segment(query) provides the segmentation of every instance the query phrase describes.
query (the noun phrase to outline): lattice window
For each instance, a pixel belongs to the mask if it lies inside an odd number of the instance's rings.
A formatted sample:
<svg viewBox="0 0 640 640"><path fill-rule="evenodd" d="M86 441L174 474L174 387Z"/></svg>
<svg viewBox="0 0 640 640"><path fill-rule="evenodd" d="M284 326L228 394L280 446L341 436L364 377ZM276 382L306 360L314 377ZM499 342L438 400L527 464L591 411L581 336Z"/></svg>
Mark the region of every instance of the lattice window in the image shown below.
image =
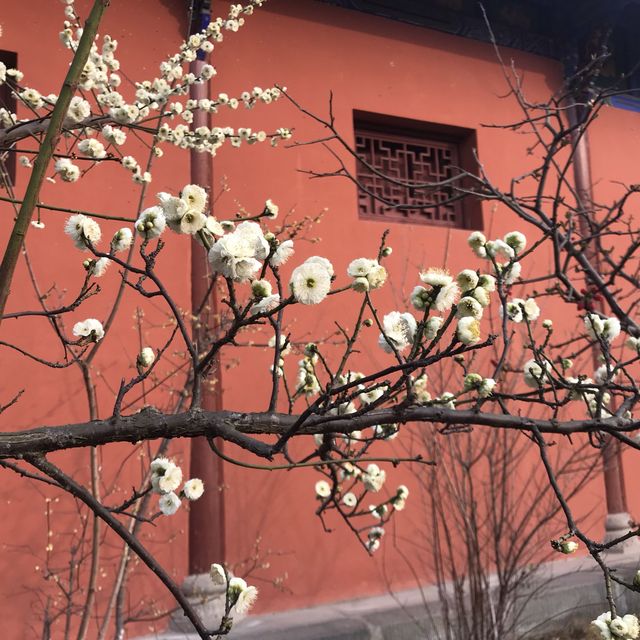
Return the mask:
<svg viewBox="0 0 640 640"><path fill-rule="evenodd" d="M0 149L0 190L5 188L6 184L14 185L16 172L16 152L9 149ZM3 83L0 87L0 107L3 107L14 113L16 112L16 99L12 94L8 83ZM15 68L17 65L17 55L12 52L0 50L0 62L3 62L7 68Z"/></svg>
<svg viewBox="0 0 640 640"><path fill-rule="evenodd" d="M445 186L435 189L418 188L420 184L441 182L455 176L463 165L465 137L459 133L448 136L441 126L438 132L431 132L427 129L414 131L394 130L393 122L373 124L356 120L355 129L356 153L363 162L357 162L357 178L360 185L358 192L359 216L370 219L394 220L453 227L470 227L471 222L463 200L456 199L452 187Z"/></svg>

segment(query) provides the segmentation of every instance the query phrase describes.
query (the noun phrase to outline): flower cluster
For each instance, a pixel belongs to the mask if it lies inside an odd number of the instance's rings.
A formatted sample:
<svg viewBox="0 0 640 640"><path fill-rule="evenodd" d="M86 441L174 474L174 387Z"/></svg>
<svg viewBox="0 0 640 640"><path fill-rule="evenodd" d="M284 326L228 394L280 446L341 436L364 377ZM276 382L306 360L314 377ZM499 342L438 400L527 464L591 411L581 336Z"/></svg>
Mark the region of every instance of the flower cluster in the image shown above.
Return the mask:
<svg viewBox="0 0 640 640"><path fill-rule="evenodd" d="M165 515L174 515L180 507L182 498L192 501L199 499L204 494L204 485L201 479L195 478L187 480L179 494L175 492L182 483L183 477L182 469L172 461L163 457L153 459L150 466L151 474L151 487L154 492L160 495L159 502L159 509Z"/></svg>
<svg viewBox="0 0 640 640"><path fill-rule="evenodd" d="M490 260L494 266L495 271L506 285L512 284L520 277L521 265L517 260L518 256L525 250L527 243L526 237L519 231L508 232L503 239L488 240L482 232L477 231L470 234L468 241L469 246L478 257Z"/></svg>
<svg viewBox="0 0 640 640"><path fill-rule="evenodd" d="M505 309L507 318L514 323L520 323L525 320L529 322L536 321L539 317L541 312L539 307L534 298L528 298L525 300L521 298L514 298L507 302ZM503 308L500 306L500 314L503 315Z"/></svg>
<svg viewBox="0 0 640 640"><path fill-rule="evenodd" d="M608 344L617 338L621 331L620 320L616 317L603 318L595 314L591 313L586 315L584 321L586 330L589 337L594 340L601 340Z"/></svg>
<svg viewBox="0 0 640 640"><path fill-rule="evenodd" d="M221 586L226 586L227 596L230 607L234 607L236 612L240 614L245 613L253 606L258 596L258 589L253 586L249 586L244 579L237 577L229 577L223 566L217 563L213 563L210 569L210 577L214 585Z"/></svg>
<svg viewBox="0 0 640 640"><path fill-rule="evenodd" d="M199 57L212 54L215 43L221 42L226 32L237 32L248 15L263 4L263 0L250 0L246 5L232 4L227 16L214 19L201 32L191 35L181 46L179 51L161 63L157 77L135 83L135 94L128 99L118 90L122 82L120 73L121 65L116 55L119 42L107 34L100 39L96 36L77 84L86 96L94 95L95 106L81 96L73 97L64 120L64 135L70 135L73 129L79 140L78 149L87 159L100 160L107 156L105 145L91 136L93 131L99 132L107 145L122 146L128 138L123 128L140 123L151 117L162 116L171 120L179 119L183 122L174 126L163 122L154 140L159 144L167 142L184 149L192 149L213 154L227 141L236 148L244 142L251 144L269 140L273 146L292 137L291 129L281 127L271 134L246 128L212 127L202 126L191 128L196 110L215 114L222 108L237 109L240 104L249 109L259 103L269 104L282 97L283 89L275 86L268 88L255 87L236 98L220 92L215 99L183 100L192 84L209 82L217 73L210 63L202 64L197 75L189 70L188 65ZM8 83L14 96L36 113L36 117L45 118L54 107L59 97L54 94L44 95L34 88L21 85L23 73L16 69L9 69L2 63L0 69L0 84ZM71 53L77 50L83 31L73 0L65 1L63 30L59 33L60 41ZM74 182L81 176L80 169L65 157L56 162L55 172L65 181ZM142 170L136 160L127 155L128 160L121 164L132 173L132 179L139 184L151 182L151 173ZM12 126L18 122L16 114L3 107L0 111L0 127ZM161 155L161 150L155 147L156 155Z"/></svg>
<svg viewBox="0 0 640 640"><path fill-rule="evenodd" d="M363 293L380 287L385 283L387 276L387 270L375 260L364 258L358 258L350 263L347 269L347 273L353 280L351 287L356 291Z"/></svg>
<svg viewBox="0 0 640 640"><path fill-rule="evenodd" d="M218 273L236 282L248 282L259 272L262 267L261 261L265 260L270 252L270 246L263 233L259 223L248 221L244 221L237 226L233 232L224 235L215 242L209 252L209 261L214 272Z"/></svg>
<svg viewBox="0 0 640 640"><path fill-rule="evenodd" d="M315 485L315 494L317 499L323 501L323 508L333 504L341 509L343 516L347 518L372 517L376 523L368 531L364 545L370 553L376 551L385 532L382 525L386 523L395 511L402 511L405 507L410 492L405 485L400 485L390 499L377 504L370 504L366 509L361 507L365 496L380 492L386 480L386 472L374 463L369 464L364 471L357 465L346 462L341 464L338 476L340 481L332 488L331 484L325 480L318 480ZM362 436L358 431L349 435L358 439ZM356 493L358 486L361 486L360 497ZM349 446L351 438L345 436L345 440ZM322 435L315 438L320 443Z"/></svg>
<svg viewBox="0 0 640 640"><path fill-rule="evenodd" d="M600 633L602 640L637 640L640 636L640 623L636 615L630 614L613 617L610 611L602 614L595 620L591 623Z"/></svg>

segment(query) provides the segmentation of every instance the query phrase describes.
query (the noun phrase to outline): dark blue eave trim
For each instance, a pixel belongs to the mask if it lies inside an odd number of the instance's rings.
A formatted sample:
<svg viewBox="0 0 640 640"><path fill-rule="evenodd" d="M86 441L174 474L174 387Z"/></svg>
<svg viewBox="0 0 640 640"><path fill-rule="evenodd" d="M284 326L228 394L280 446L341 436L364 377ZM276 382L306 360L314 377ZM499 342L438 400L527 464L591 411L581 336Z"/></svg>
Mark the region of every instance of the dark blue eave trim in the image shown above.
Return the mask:
<svg viewBox="0 0 640 640"><path fill-rule="evenodd" d="M622 109L636 112L640 112L640 97L629 95L620 95L616 96L613 96L607 99L607 103L611 106Z"/></svg>

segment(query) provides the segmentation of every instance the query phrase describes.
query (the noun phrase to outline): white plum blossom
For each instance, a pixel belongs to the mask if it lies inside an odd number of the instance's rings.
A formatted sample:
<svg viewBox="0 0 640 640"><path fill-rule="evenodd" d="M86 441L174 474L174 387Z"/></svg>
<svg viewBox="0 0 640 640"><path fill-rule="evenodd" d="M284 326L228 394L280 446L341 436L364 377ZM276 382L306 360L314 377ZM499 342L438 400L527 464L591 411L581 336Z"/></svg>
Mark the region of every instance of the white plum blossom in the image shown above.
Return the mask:
<svg viewBox="0 0 640 640"><path fill-rule="evenodd" d="M595 314L587 314L584 320L586 330L590 338L594 340L600 339L607 343L611 343L621 333L621 327L620 322L617 317L602 318Z"/></svg>
<svg viewBox="0 0 640 640"><path fill-rule="evenodd" d="M478 282L479 278L477 273L471 269L466 269L457 274L456 280L462 292L472 291L478 286Z"/></svg>
<svg viewBox="0 0 640 640"><path fill-rule="evenodd" d="M420 278L423 283L435 287L440 287L448 285L453 282L452 276L445 270L435 267L431 267L424 272L420 273Z"/></svg>
<svg viewBox="0 0 640 640"><path fill-rule="evenodd" d="M316 376L314 365L317 359L317 355L310 357L306 357L299 361L298 366L299 366L296 385L296 391L307 396L314 395L320 391L320 384Z"/></svg>
<svg viewBox="0 0 640 640"><path fill-rule="evenodd" d="M459 301L457 307L457 314L459 318L468 317L479 319L483 316L483 306L474 298L470 296L464 296Z"/></svg>
<svg viewBox="0 0 640 640"><path fill-rule="evenodd" d="M230 600L238 613L244 613L249 610L256 600L258 596L258 591L256 587L247 585L246 581L240 578L234 577L229 580L228 587L228 592Z"/></svg>
<svg viewBox="0 0 640 640"><path fill-rule="evenodd" d="M488 256L497 260L501 260L508 262L515 257L515 253L512 247L502 240L499 239L486 242L485 248Z"/></svg>
<svg viewBox="0 0 640 640"><path fill-rule="evenodd" d="M522 308L520 302L524 303L523 299L516 299L507 302L504 311L508 320L517 323L521 323L524 317ZM501 318L503 315L503 307L500 307L499 311Z"/></svg>
<svg viewBox="0 0 640 640"><path fill-rule="evenodd" d="M18 93L18 95L24 103L34 109L39 109L44 106L44 102L41 95L37 90L27 87Z"/></svg>
<svg viewBox="0 0 640 640"><path fill-rule="evenodd" d="M387 276L387 270L375 260L366 258L359 258L352 261L347 268L347 274L354 279L352 285L353 289L360 292L364 292L378 288L382 286L386 280Z"/></svg>
<svg viewBox="0 0 640 640"><path fill-rule="evenodd" d="M324 262L320 261L316 257L313 259L309 259L292 271L289 287L296 301L306 305L317 304L326 298L330 290L331 280L333 269L330 262L331 269L329 270Z"/></svg>
<svg viewBox="0 0 640 640"><path fill-rule="evenodd" d="M272 286L270 282L266 280L262 279L263 280L254 280L251 284L251 289L252 295L256 298L263 298L268 297L272 295Z"/></svg>
<svg viewBox="0 0 640 640"><path fill-rule="evenodd" d="M478 257L483 258L487 258L487 253L485 247L487 240L485 236L480 231L475 231L470 234L467 241L469 245L472 250Z"/></svg>
<svg viewBox="0 0 640 640"><path fill-rule="evenodd" d="M490 299L489 292L485 287L478 286L469 294L483 306L481 307L487 307L490 303Z"/></svg>
<svg viewBox="0 0 640 640"><path fill-rule="evenodd" d="M285 263L294 253L293 240L285 240L278 245L276 249L271 256L269 260L270 266L278 267Z"/></svg>
<svg viewBox="0 0 640 640"><path fill-rule="evenodd" d="M460 291L457 283L453 282L442 287L438 293L435 300L434 307L437 311L442 312L449 310L456 302L460 294Z"/></svg>
<svg viewBox="0 0 640 640"><path fill-rule="evenodd" d="M193 478L188 480L184 483L183 490L184 495L188 500L193 501L197 500L203 495L204 491L204 484L202 480L198 478Z"/></svg>
<svg viewBox="0 0 640 640"><path fill-rule="evenodd" d="M492 395L497 383L494 379L490 378L484 378L478 390L478 395L483 398L490 397Z"/></svg>
<svg viewBox="0 0 640 640"><path fill-rule="evenodd" d="M374 436L379 439L389 440L393 440L398 436L399 432L399 428L397 424L381 424L379 425L374 425L372 428Z"/></svg>
<svg viewBox="0 0 640 640"><path fill-rule="evenodd" d="M591 624L599 630L602 640L637 640L640 636L640 623L636 615L630 614L613 618L610 611L602 614L595 620Z"/></svg>
<svg viewBox="0 0 640 640"><path fill-rule="evenodd" d="M78 150L82 153L94 159L100 159L105 158L106 152L103 144L95 138L87 138L78 143Z"/></svg>
<svg viewBox="0 0 640 640"><path fill-rule="evenodd" d="M537 303L534 298L528 298L525 300L521 298L515 298L508 302L507 301L506 310L507 318L513 322L520 323L526 319L533 322L539 318L541 311ZM501 317L503 312L502 307L500 307L500 311Z"/></svg>
<svg viewBox="0 0 640 640"><path fill-rule="evenodd" d="M86 338L88 342L98 342L103 338L105 334L103 326L101 322L94 318L90 318L75 324L72 331L74 336L81 338Z"/></svg>
<svg viewBox="0 0 640 640"><path fill-rule="evenodd" d="M522 253L525 249L527 244L527 240L525 235L518 231L508 232L504 237L504 242L511 247L516 255Z"/></svg>
<svg viewBox="0 0 640 640"><path fill-rule="evenodd" d="M70 102L66 116L65 124L77 123L89 117L91 113L91 108L88 101L79 96L73 96Z"/></svg>
<svg viewBox="0 0 640 640"><path fill-rule="evenodd" d="M317 497L321 498L325 498L331 496L331 488L328 482L324 480L321 480L315 483L315 492Z"/></svg>
<svg viewBox="0 0 640 640"><path fill-rule="evenodd" d="M425 310L430 304L432 299L432 295L431 291L422 286L418 285L413 289L410 298L412 304L416 310L421 311Z"/></svg>
<svg viewBox="0 0 640 640"><path fill-rule="evenodd" d="M151 485L154 491L158 493L169 493L174 491L179 487L182 482L182 469L169 459L161 457L153 460L150 465L151 475Z"/></svg>
<svg viewBox="0 0 640 640"><path fill-rule="evenodd" d="M94 246L98 244L101 238L101 230L99 224L91 218L82 214L76 214L69 217L65 224L65 232L73 241L76 247L81 250L88 250L90 244Z"/></svg>
<svg viewBox="0 0 640 640"><path fill-rule="evenodd" d="M156 355L154 351L151 347L144 347L140 352L137 357L137 361L136 362L139 369L145 369L151 366L154 362L156 358Z"/></svg>
<svg viewBox="0 0 640 640"><path fill-rule="evenodd" d="M147 240L158 237L164 232L166 225L166 219L161 206L152 206L142 211L135 225L136 230Z"/></svg>
<svg viewBox="0 0 640 640"><path fill-rule="evenodd" d="M420 291L416 288L412 295L412 302L416 307L416 299L419 295L424 299L425 305L425 309L427 303L437 310L441 312L449 310L457 300L460 294L460 289L457 283L447 271L436 267L431 267L425 272L420 273L420 278L423 283L434 287L434 291L427 294Z"/></svg>
<svg viewBox="0 0 640 640"><path fill-rule="evenodd" d="M73 164L71 160L67 158L60 158L55 161L54 168L55 173L59 175L62 180L66 182L76 182L80 176L80 170L78 166Z"/></svg>
<svg viewBox="0 0 640 640"><path fill-rule="evenodd" d="M468 346L475 344L480 341L481 335L479 322L476 318L469 316L458 319L457 329L456 333L459 341Z"/></svg>
<svg viewBox="0 0 640 640"><path fill-rule="evenodd" d="M395 510L400 511L404 510L406 505L406 501L409 495L409 489L404 485L400 485L397 490L396 495L390 500Z"/></svg>
<svg viewBox="0 0 640 640"><path fill-rule="evenodd" d="M502 279L505 284L510 285L514 283L520 277L521 273L521 262L513 262L513 263L505 267L498 266L500 275Z"/></svg>
<svg viewBox="0 0 640 640"><path fill-rule="evenodd" d="M273 310L280 305L281 300L279 294L273 294L275 295L270 295L263 298L251 306L250 310L252 315L255 315L261 313L267 313Z"/></svg>
<svg viewBox="0 0 640 640"><path fill-rule="evenodd" d="M413 315L409 313L401 313L396 310L384 316L382 325L384 332L380 334L378 342L380 347L388 353L393 353L394 349L398 351L402 351L411 345L414 340L417 327L417 323Z"/></svg>
<svg viewBox="0 0 640 640"><path fill-rule="evenodd" d="M269 252L269 246L258 223L243 222L231 232L218 239L209 252L209 260L214 271L237 282L247 282L263 267L260 261L266 258Z"/></svg>
<svg viewBox="0 0 640 640"><path fill-rule="evenodd" d="M440 316L432 316L425 321L424 332L424 337L428 340L433 340L441 328L444 322L444 318Z"/></svg>
<svg viewBox="0 0 640 640"><path fill-rule="evenodd" d="M106 141L112 144L117 145L121 145L125 143L127 137L125 132L121 129L114 127L111 125L106 125L102 127L101 132Z"/></svg>
<svg viewBox="0 0 640 640"><path fill-rule="evenodd" d="M124 251L130 247L133 239L133 233L129 228L125 227L115 233L111 242L111 249L113 253Z"/></svg>
<svg viewBox="0 0 640 640"><path fill-rule="evenodd" d="M221 586L226 584L227 580L227 576L223 566L217 563L213 563L210 568L209 574L212 581L214 585Z"/></svg>
<svg viewBox="0 0 640 640"><path fill-rule="evenodd" d="M482 376L476 373L470 373L465 376L463 384L465 390L468 391L478 389L481 384L483 379Z"/></svg>
<svg viewBox="0 0 640 640"><path fill-rule="evenodd" d="M89 261L88 269L89 269L94 277L100 277L104 275L107 269L111 262L108 258L104 257L95 260Z"/></svg>
<svg viewBox="0 0 640 640"><path fill-rule="evenodd" d="M203 213L206 207L207 201L207 194L206 190L198 185L192 184L187 184L182 190L180 197L188 206L188 208L193 210L197 213Z"/></svg>
<svg viewBox="0 0 640 640"><path fill-rule="evenodd" d="M352 508L356 506L358 501L356 496L355 494L351 492L346 492L342 498L342 501L347 507Z"/></svg>
<svg viewBox="0 0 640 640"><path fill-rule="evenodd" d="M360 401L364 404L369 404L374 402L381 398L388 389L387 385L383 385L375 387L368 389L362 384L359 388L363 390L359 393L359 397Z"/></svg>
<svg viewBox="0 0 640 640"><path fill-rule="evenodd" d="M412 391L415 397L415 401L419 404L424 404L431 401L431 395L427 389L428 378L426 373L422 373L422 374L412 381Z"/></svg>
<svg viewBox="0 0 640 640"><path fill-rule="evenodd" d="M271 199L267 199L265 203L263 214L266 217L273 219L277 218L279 212L279 208Z"/></svg>
<svg viewBox="0 0 640 640"><path fill-rule="evenodd" d="M525 363L523 370L525 383L529 386L535 389L539 388L541 384L544 384L547 380L547 374L549 367L548 361L544 361L544 366L541 366L535 359L531 359Z"/></svg>
<svg viewBox="0 0 640 640"><path fill-rule="evenodd" d="M173 515L177 512L181 505L181 501L179 497L173 492L169 492L160 496L159 501L159 508L162 513L167 516Z"/></svg>
<svg viewBox="0 0 640 640"><path fill-rule="evenodd" d="M363 483L366 490L375 493L379 492L383 485L386 479L386 472L379 468L379 466L374 463L368 465L366 472L361 475L360 478Z"/></svg>

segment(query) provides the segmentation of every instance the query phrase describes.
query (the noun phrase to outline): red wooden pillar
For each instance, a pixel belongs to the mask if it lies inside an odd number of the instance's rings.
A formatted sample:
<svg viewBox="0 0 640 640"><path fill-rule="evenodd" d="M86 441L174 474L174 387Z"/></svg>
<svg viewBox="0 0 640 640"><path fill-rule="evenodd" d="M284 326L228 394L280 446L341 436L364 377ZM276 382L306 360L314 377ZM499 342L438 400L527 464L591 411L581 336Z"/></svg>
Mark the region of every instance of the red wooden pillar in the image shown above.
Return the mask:
<svg viewBox="0 0 640 640"><path fill-rule="evenodd" d="M190 476L201 478L206 486L202 498L190 504L189 521L189 548L188 569L190 575L206 573L213 562L225 563L226 557L225 532L224 473L222 461L212 453L205 438L193 438L190 445L191 453ZM215 290L207 294L210 280L207 253L199 243L192 239L191 254L191 304L194 315L202 308L197 321L193 323L193 334L197 346L201 345L204 334L217 324L217 308ZM212 158L209 153L190 152L190 181L206 189L211 203L213 173ZM204 382L201 392L201 408L208 411L220 410L222 406L221 374L219 362L215 362L208 379ZM207 26L209 14L208 3L195 2L191 32L197 32ZM208 83L190 85L190 98L196 100L207 98L209 93ZM195 108L192 128L210 125L210 114ZM190 71L198 76L205 61L199 59L191 63Z"/></svg>
<svg viewBox="0 0 640 640"><path fill-rule="evenodd" d="M620 448L617 442L611 437L607 437L607 441L602 451L603 468L607 513L607 519L605 525L606 533L626 526L625 517L628 511L624 481L624 473ZM590 233L587 219L591 214L592 200L592 188L587 131L577 127L573 132L574 160L573 164L575 188L581 215L579 220L581 234L586 237ZM599 270L600 261L597 252L593 246L588 246L585 250L590 262ZM569 119L572 126L577 125L580 121L579 107L575 104L569 108ZM598 348L594 345L592 353L594 370L600 365ZM601 303L595 303L601 306L598 311L605 310Z"/></svg>

